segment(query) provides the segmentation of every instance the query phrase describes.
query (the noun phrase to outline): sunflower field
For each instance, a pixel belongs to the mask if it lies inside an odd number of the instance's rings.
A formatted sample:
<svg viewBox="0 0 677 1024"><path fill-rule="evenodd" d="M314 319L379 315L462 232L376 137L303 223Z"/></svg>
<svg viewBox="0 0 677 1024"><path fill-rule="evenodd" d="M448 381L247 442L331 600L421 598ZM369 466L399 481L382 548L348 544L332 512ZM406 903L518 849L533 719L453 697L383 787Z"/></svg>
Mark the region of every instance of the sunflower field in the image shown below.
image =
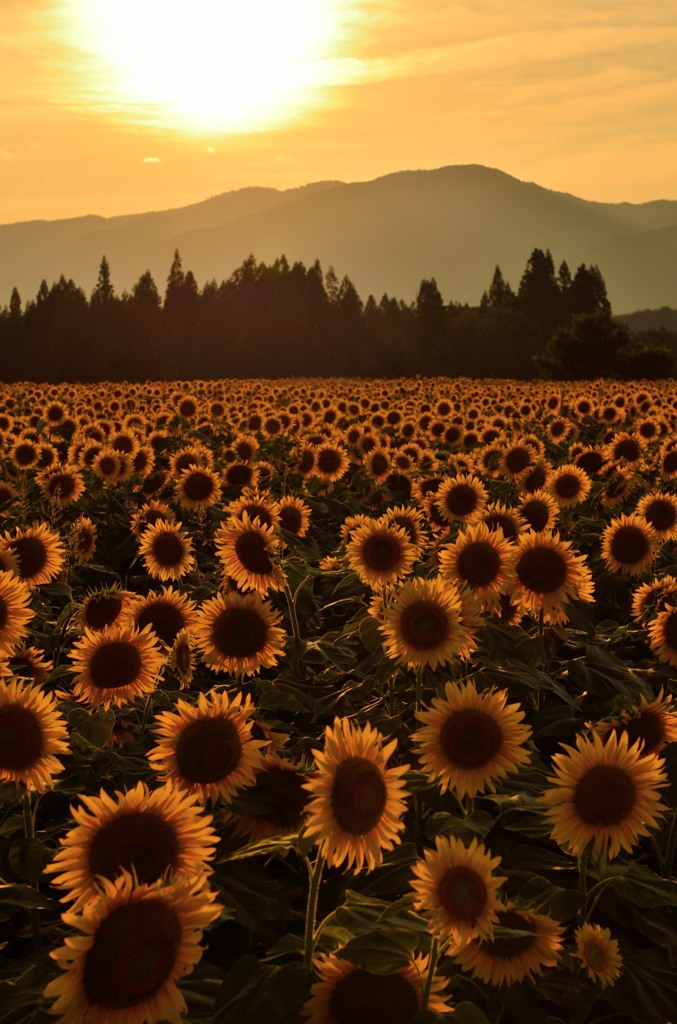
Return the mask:
<svg viewBox="0 0 677 1024"><path fill-rule="evenodd" d="M179 1024L500 1024L669 1024L677 1020L677 701L677 388L674 381L555 383L430 379L298 379L92 385L5 385L0 399L0 1024Z"/></svg>

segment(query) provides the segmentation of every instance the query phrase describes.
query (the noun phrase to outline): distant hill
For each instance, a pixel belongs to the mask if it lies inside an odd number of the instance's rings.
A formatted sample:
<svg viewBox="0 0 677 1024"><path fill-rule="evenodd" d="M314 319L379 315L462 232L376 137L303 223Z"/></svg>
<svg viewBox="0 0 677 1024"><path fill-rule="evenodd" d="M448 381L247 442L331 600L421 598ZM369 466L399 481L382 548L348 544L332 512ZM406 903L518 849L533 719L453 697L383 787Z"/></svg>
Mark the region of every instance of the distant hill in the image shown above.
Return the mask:
<svg viewBox="0 0 677 1024"><path fill-rule="evenodd" d="M627 324L633 332L656 330L664 329L670 332L677 333L677 310L669 307L663 307L659 309L646 309L623 315L617 317Z"/></svg>
<svg viewBox="0 0 677 1024"><path fill-rule="evenodd" d="M435 277L445 300L477 305L498 264L515 291L533 248L550 249L556 265L565 259L573 273L580 263L599 265L615 313L677 305L677 201L658 201L641 204L592 202L519 180L497 170L475 164L395 173L362 183L318 182L294 189L249 188L228 192L180 209L109 218L90 216L58 221L34 221L0 226L0 305L8 304L12 286L17 286L24 301L35 296L43 277L50 284L64 273L89 293L95 284L100 258L106 254L116 290L130 289L147 268L162 292L175 248L180 249L184 270L192 270L201 286L208 279L224 280L251 253L267 263L282 255L309 265L318 257L325 271L332 264L338 276L349 275L361 296L387 294L410 301L415 297L422 278Z"/></svg>

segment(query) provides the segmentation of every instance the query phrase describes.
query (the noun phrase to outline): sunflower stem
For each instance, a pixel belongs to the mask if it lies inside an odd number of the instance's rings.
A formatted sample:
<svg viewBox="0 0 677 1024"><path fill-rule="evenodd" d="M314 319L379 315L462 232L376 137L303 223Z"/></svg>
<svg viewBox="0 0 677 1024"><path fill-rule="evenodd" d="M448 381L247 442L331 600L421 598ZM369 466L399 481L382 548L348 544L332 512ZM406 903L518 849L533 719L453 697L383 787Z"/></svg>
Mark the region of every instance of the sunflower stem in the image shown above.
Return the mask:
<svg viewBox="0 0 677 1024"><path fill-rule="evenodd" d="M304 964L311 971L315 947L318 935L315 928L319 890L324 864L324 859L322 853L318 852L314 866L307 857L306 862L309 878L309 887L306 916L304 943Z"/></svg>
<svg viewBox="0 0 677 1024"><path fill-rule="evenodd" d="M422 1003L421 1008L424 1013L427 1010L433 983L438 957L438 941L436 937L432 938L429 964L422 996Z"/></svg>
<svg viewBox="0 0 677 1024"><path fill-rule="evenodd" d="M283 587L288 607L292 628L294 639L300 642L301 638L297 613L293 596L287 580L284 577Z"/></svg>
<svg viewBox="0 0 677 1024"><path fill-rule="evenodd" d="M677 846L677 810L675 810L669 830L664 859L664 878L671 878L674 859Z"/></svg>
<svg viewBox="0 0 677 1024"><path fill-rule="evenodd" d="M144 707L142 718L139 731L139 742L142 742L148 724L151 717L152 709L152 695L149 695L146 700Z"/></svg>
<svg viewBox="0 0 677 1024"><path fill-rule="evenodd" d="M584 916L587 900L587 850L584 850L579 858L580 891L582 896L581 913Z"/></svg>
<svg viewBox="0 0 677 1024"><path fill-rule="evenodd" d="M24 830L26 839L31 840L35 838L35 821L31 805L30 793L22 787L17 786L22 806L24 823ZM39 951L41 947L41 933L39 911L36 907L29 910L34 951Z"/></svg>
<svg viewBox="0 0 677 1024"><path fill-rule="evenodd" d="M415 673L415 694L416 712L421 711L422 707L422 686L423 666L417 666Z"/></svg>
<svg viewBox="0 0 677 1024"><path fill-rule="evenodd" d="M616 881L617 876L611 876L601 880L592 887L587 893L587 900L590 902L584 917L584 923L587 923L593 913L598 901L606 887L610 884Z"/></svg>

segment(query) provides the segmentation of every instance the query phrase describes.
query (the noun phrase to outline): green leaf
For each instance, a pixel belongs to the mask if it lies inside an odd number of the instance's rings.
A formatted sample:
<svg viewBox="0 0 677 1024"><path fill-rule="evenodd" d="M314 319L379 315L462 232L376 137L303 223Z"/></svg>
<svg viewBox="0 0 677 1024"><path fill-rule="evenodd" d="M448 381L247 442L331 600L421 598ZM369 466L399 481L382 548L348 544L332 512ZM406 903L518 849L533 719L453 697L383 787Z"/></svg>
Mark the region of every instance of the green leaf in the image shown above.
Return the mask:
<svg viewBox="0 0 677 1024"><path fill-rule="evenodd" d="M0 889L0 906L8 906L26 909L53 909L58 907L58 902L42 894L31 886L19 884L1 884Z"/></svg>
<svg viewBox="0 0 677 1024"><path fill-rule="evenodd" d="M69 715L69 723L74 726L78 733L93 746L103 748L111 736L116 720L115 712L111 709L97 711L92 713L80 708L75 708Z"/></svg>
<svg viewBox="0 0 677 1024"><path fill-rule="evenodd" d="M456 1024L490 1024L489 1020L479 1008L473 1003L469 1001L463 1001L455 1005L453 1019Z"/></svg>
<svg viewBox="0 0 677 1024"><path fill-rule="evenodd" d="M12 869L19 878L37 882L42 874L43 869L52 858L52 854L48 847L40 840L36 838L28 838L24 837L12 843L9 853L9 861Z"/></svg>
<svg viewBox="0 0 677 1024"><path fill-rule="evenodd" d="M647 868L639 864L631 864L628 870L613 883L613 890L616 895L639 907L652 907L677 906L677 886L673 880L664 879Z"/></svg>
<svg viewBox="0 0 677 1024"><path fill-rule="evenodd" d="M382 639L377 621L371 615L367 615L361 622L359 628L359 634L361 642L372 655L378 655L383 652Z"/></svg>
<svg viewBox="0 0 677 1024"><path fill-rule="evenodd" d="M404 929L389 928L362 934L353 939L336 953L340 957L375 974L390 974L406 967L411 961L417 941L416 935Z"/></svg>
<svg viewBox="0 0 677 1024"><path fill-rule="evenodd" d="M281 965L260 965L254 956L246 956L238 961L224 981L217 997L217 1008L211 1020L216 1024L232 1024L236 1021L240 1024L278 1024L286 1020L297 1019L301 1007L306 1000L312 979L310 973L302 963L292 963Z"/></svg>

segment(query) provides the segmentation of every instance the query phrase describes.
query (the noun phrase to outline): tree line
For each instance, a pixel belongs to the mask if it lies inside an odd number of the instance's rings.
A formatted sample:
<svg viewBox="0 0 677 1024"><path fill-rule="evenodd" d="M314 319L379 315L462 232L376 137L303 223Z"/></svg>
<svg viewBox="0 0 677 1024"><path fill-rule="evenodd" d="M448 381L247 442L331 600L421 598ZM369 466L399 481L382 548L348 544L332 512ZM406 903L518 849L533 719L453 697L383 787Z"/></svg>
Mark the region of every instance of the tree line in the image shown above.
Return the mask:
<svg viewBox="0 0 677 1024"><path fill-rule="evenodd" d="M224 281L210 280L200 289L191 270L184 270L180 253L175 251L162 295L149 270L143 273L131 290L116 294L107 257L101 259L97 282L89 298L75 282L62 276L49 287L44 279L35 298L24 302L15 287L8 306L0 309L0 347L6 380L74 381L311 376L371 376L428 375L570 379L603 376L622 378L671 376L677 365L677 332L632 332L613 317L600 268L583 264L572 274L564 261L556 271L551 252L536 248L530 256L516 291L506 282L498 265L478 307L444 301L435 278L422 279L415 301L408 303L386 294L363 301L348 275L339 280L331 266L325 273L319 264L289 263L284 254L269 265L250 256Z"/></svg>

